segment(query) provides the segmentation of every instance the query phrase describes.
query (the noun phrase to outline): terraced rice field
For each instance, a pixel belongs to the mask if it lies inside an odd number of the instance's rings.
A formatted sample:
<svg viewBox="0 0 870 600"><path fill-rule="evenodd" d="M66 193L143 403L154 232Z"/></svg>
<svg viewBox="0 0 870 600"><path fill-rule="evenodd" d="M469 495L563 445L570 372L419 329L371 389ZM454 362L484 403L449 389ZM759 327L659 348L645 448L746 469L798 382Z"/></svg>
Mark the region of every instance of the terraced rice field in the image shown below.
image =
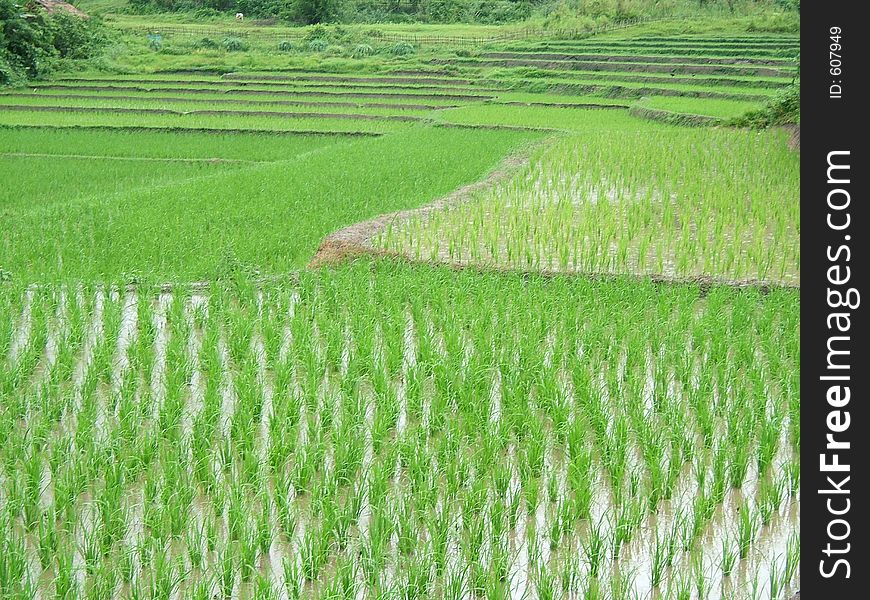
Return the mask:
<svg viewBox="0 0 870 600"><path fill-rule="evenodd" d="M528 167L507 181L451 207L390 224L375 245L392 252L424 260L535 271L578 272L593 274L645 275L669 279L686 278L790 284L799 284L799 239L800 221L798 157L786 147L784 132L728 132L648 126L639 129L613 119L596 132L578 122L576 136L568 136L535 155Z"/></svg>
<svg viewBox="0 0 870 600"><path fill-rule="evenodd" d="M0 598L427 598L756 600L786 598L799 588L800 310L798 159L781 132L679 126L646 118L640 109L707 118L715 125L756 106L792 78L794 37L749 35L730 38L672 37L501 44L464 57L445 52L435 63L387 72L248 71L229 74L82 74L0 91L0 216ZM305 269L316 254L322 267Z"/></svg>

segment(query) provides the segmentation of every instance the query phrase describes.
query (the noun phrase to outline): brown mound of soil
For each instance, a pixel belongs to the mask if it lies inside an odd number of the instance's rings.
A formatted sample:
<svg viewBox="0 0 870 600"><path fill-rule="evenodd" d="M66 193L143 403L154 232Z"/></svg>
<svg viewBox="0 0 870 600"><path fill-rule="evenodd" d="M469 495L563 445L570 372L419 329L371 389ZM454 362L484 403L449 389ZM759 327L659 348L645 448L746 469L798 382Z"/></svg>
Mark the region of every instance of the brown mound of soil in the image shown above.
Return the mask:
<svg viewBox="0 0 870 600"><path fill-rule="evenodd" d="M49 13L66 12L85 19L90 18L87 14L69 3L58 0L34 0L35 4L40 6Z"/></svg>
<svg viewBox="0 0 870 600"><path fill-rule="evenodd" d="M784 126L784 129L789 132L789 137L788 144L789 148L796 151L800 152L800 124L790 124Z"/></svg>

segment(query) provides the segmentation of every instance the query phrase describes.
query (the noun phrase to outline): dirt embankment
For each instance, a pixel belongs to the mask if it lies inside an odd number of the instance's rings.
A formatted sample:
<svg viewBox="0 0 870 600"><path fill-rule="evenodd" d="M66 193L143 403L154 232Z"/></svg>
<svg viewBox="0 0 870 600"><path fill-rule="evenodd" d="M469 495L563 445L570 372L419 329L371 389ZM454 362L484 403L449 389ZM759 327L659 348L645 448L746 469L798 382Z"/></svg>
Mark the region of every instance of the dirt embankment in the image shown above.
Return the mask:
<svg viewBox="0 0 870 600"><path fill-rule="evenodd" d="M708 65L736 65L778 67L792 67L788 59L729 58L684 56L625 54L613 55L553 52L486 52L480 54L480 58L495 59L524 59L547 60L569 60L624 63L654 63Z"/></svg>
<svg viewBox="0 0 870 600"><path fill-rule="evenodd" d="M638 105L634 105L629 109L629 113L633 116L640 118L676 125L696 127L699 126L708 126L722 124L723 120L719 118L710 116L682 113L650 108Z"/></svg>
<svg viewBox="0 0 870 600"><path fill-rule="evenodd" d="M203 94L236 94L281 97L328 97L353 98L398 99L433 100L462 101L482 101L493 99L494 95L464 94L399 93L310 90L263 90L243 88L232 88L222 89L179 87L156 87L132 85L66 85L50 84L35 87L35 89L80 91L124 91L129 92Z"/></svg>
<svg viewBox="0 0 870 600"><path fill-rule="evenodd" d="M788 125L784 125L783 127L789 134L788 145L790 149L800 152L800 124L790 124Z"/></svg>
<svg viewBox="0 0 870 600"><path fill-rule="evenodd" d="M265 117L288 118L333 119L414 122L423 120L419 117L404 115L376 115L341 113L305 112L256 111L236 110L202 110L180 111L169 109L145 108L106 107L57 106L35 105L1 105L4 110L31 112L60 112L113 113L189 116Z"/></svg>
<svg viewBox="0 0 870 600"><path fill-rule="evenodd" d="M205 104L216 106L229 105L282 106L297 106L335 108L375 108L397 110L419 110L424 111L458 107L458 104L443 105L439 104L419 104L364 102L283 100L222 98L218 99L190 98L178 96L149 96L141 99L149 101L173 102ZM49 97L53 99L88 100L129 100L129 96L97 96L85 94L53 94ZM37 93L23 93L17 92L13 94L0 92L0 97L31 98L48 98L47 94Z"/></svg>
<svg viewBox="0 0 870 600"><path fill-rule="evenodd" d="M267 129L245 128L217 128L195 127L159 126L109 125L55 125L33 124L20 124L10 125L0 124L0 129L72 130L105 131L125 131L130 132L137 131L171 133L200 133L221 135L232 134L248 134L268 136L297 136L301 135L314 136L343 137L380 137L384 135L380 132L358 131L340 131L297 129Z"/></svg>
<svg viewBox="0 0 870 600"><path fill-rule="evenodd" d="M221 77L226 80L255 82L262 81L276 81L299 82L309 81L326 82L357 83L431 85L475 85L473 81L468 79L433 77L374 76L366 77L338 75L279 75L261 74L227 73Z"/></svg>
<svg viewBox="0 0 870 600"><path fill-rule="evenodd" d="M687 74L699 74L762 77L792 77L795 71L768 67L745 67L726 65L664 64L625 63L597 61L559 60L535 59L524 59L504 59L464 60L444 59L432 60L433 64L451 64L467 67L498 67L502 68L525 67L535 67L547 70L570 70L648 73Z"/></svg>

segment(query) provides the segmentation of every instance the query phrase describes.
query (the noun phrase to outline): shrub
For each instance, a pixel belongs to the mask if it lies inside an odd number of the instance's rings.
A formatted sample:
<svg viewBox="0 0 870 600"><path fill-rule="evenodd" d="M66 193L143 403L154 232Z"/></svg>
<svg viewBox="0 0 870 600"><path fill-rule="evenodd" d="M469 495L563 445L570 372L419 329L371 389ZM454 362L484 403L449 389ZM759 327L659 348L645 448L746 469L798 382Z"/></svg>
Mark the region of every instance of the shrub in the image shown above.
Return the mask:
<svg viewBox="0 0 870 600"><path fill-rule="evenodd" d="M414 54L415 52L414 46L406 42L399 42L390 48L390 53L397 56L401 56Z"/></svg>
<svg viewBox="0 0 870 600"><path fill-rule="evenodd" d="M200 49L218 49L221 45L213 39L206 37L204 37L195 43L195 48Z"/></svg>
<svg viewBox="0 0 870 600"><path fill-rule="evenodd" d="M278 50L282 52L291 52L295 50L295 46L293 42L288 40L283 40L278 43Z"/></svg>
<svg viewBox="0 0 870 600"><path fill-rule="evenodd" d="M308 43L308 47L309 51L316 52L322 52L326 50L328 46L328 42L324 39L313 39Z"/></svg>
<svg viewBox="0 0 870 600"><path fill-rule="evenodd" d="M800 86L799 81L792 85L780 91L761 109L749 112L731 121L732 125L747 127L764 127L789 124L800 124Z"/></svg>
<svg viewBox="0 0 870 600"><path fill-rule="evenodd" d="M353 49L352 53L352 57L356 58L360 58L370 56L374 54L374 50L371 45L365 44L357 44Z"/></svg>
<svg viewBox="0 0 870 600"><path fill-rule="evenodd" d="M328 33L327 28L321 24L317 24L310 28L306 33L304 39L309 42L318 40L322 40L328 37Z"/></svg>
<svg viewBox="0 0 870 600"><path fill-rule="evenodd" d="M221 44L226 52L244 51L248 49L248 46L245 41L237 37L227 37L222 40Z"/></svg>
<svg viewBox="0 0 870 600"><path fill-rule="evenodd" d="M162 37L158 34L148 34L147 36L148 44L149 48L155 52L159 52L162 48L163 44Z"/></svg>
<svg viewBox="0 0 870 600"><path fill-rule="evenodd" d="M41 76L50 71L58 59L82 60L96 57L108 41L107 31L99 19L84 19L65 13L50 14L38 9L25 14L20 5L12 0L0 0L0 84L8 84L28 78Z"/></svg>

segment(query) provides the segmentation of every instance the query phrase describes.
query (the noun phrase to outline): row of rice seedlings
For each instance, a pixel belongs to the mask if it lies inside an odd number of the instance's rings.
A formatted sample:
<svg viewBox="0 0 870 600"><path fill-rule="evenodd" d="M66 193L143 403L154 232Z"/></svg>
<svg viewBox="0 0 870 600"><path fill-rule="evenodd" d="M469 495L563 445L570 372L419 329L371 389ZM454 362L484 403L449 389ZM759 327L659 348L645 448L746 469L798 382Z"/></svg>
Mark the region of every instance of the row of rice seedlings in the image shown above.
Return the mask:
<svg viewBox="0 0 870 600"><path fill-rule="evenodd" d="M40 548L41 564L25 568L30 587L97 597L146 595L318 597L459 595L578 597L614 592L629 598L653 588L681 590L709 577L708 596L724 574L712 573L724 529L740 564L769 565L770 554L751 550L783 528L786 476L768 468L773 482L763 485L739 517L716 516L727 495L714 492L730 471L710 466L720 448L726 460L755 446L770 412L788 404L783 382L794 368L798 316L793 295L714 290L703 300L692 287L660 292L651 288L583 282L474 279L369 269L364 265L329 275L303 274L296 289L244 287L196 298L182 292L160 298L107 296L99 342L70 428L45 428L62 391L54 388L34 410L30 430L47 430L32 447L23 430L12 428L11 447L29 451L3 454L4 527L12 544ZM709 449L694 416L698 409L684 396L693 392L705 397L716 417ZM44 458L52 467L53 500L29 509ZM756 398L753 348L759 346L770 390ZM748 437L729 439L728 416L735 412L748 416ZM679 561L700 561L704 577L683 580ZM777 566L775 579L791 586L794 575ZM124 333L134 311L136 334ZM651 323L648 331L636 331L636 322ZM752 584L741 574L736 590Z"/></svg>
<svg viewBox="0 0 870 600"><path fill-rule="evenodd" d="M17 107L25 106L42 107L67 107L71 110L75 108L146 109L186 113L226 111L227 116L249 116L249 112L264 113L275 113L280 116L297 115L302 116L313 113L328 115L339 115L354 116L358 115L377 116L424 116L429 110L397 108L368 107L364 105L349 107L331 105L327 104L314 107L303 105L281 105L236 103L224 100L217 106L212 100L207 107L195 102L188 102L186 98L159 99L122 97L104 97L100 95L91 95L81 98L66 98L60 99L48 95L30 96L8 95L0 97L0 106L11 105Z"/></svg>
<svg viewBox="0 0 870 600"><path fill-rule="evenodd" d="M486 99L488 89L477 86L414 86L372 85L328 83L324 84L308 83L257 83L211 82L188 80L170 82L149 80L134 81L124 80L120 81L96 79L78 79L61 82L35 84L32 89L41 90L104 90L108 91L129 90L135 92L165 92L175 90L193 94L198 93L253 94L291 96L365 96L449 99L453 98Z"/></svg>
<svg viewBox="0 0 870 600"><path fill-rule="evenodd" d="M362 133L384 133L409 128L409 123L377 119L330 118L326 119L303 117L288 119L276 116L240 116L229 119L222 115L146 114L128 114L113 112L109 109L97 112L42 112L35 108L31 110L5 111L0 119L0 124L14 126L92 127L96 126L115 127L176 128L196 130L201 129L257 131L268 132L329 132L357 134Z"/></svg>
<svg viewBox="0 0 870 600"><path fill-rule="evenodd" d="M434 82L426 78L405 78L394 81L384 77L368 78L363 77L327 79L305 77L301 76L289 79L275 79L241 76L226 79L188 78L180 80L176 77L171 79L149 76L113 76L109 77L71 77L52 80L66 84L83 84L104 85L108 84L145 85L155 83L162 85L207 88L211 87L219 89L244 87L252 89L284 89L291 90L313 88L322 88L331 90L352 88L371 89L392 89L417 91L422 90L470 92L481 91L480 87L466 80L452 81L441 80Z"/></svg>
<svg viewBox="0 0 870 600"><path fill-rule="evenodd" d="M799 220L796 157L787 150L779 134L712 130L688 131L655 130L623 133L619 136L591 134L563 140L535 157L531 165L511 180L444 210L391 225L376 242L380 247L424 260L480 264L519 269L695 277L702 276L734 280L754 279L784 283L799 283Z"/></svg>

